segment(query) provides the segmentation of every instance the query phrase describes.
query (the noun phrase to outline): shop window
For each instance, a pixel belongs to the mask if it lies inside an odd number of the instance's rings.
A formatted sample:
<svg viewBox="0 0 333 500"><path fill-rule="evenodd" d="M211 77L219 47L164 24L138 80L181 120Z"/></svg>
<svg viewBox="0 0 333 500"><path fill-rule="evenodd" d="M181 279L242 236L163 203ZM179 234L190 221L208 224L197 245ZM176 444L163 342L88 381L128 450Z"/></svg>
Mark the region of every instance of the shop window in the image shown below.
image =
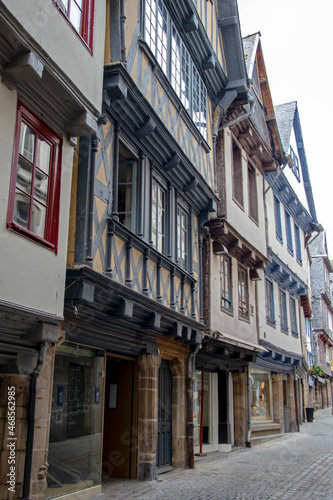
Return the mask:
<svg viewBox="0 0 333 500"><path fill-rule="evenodd" d="M245 319L249 319L249 309L248 286L248 280L247 271L245 268L238 266L238 284L239 306L239 316Z"/></svg>
<svg viewBox="0 0 333 500"><path fill-rule="evenodd" d="M258 216L258 207L257 184L257 179L256 170L249 165L248 168L248 184L249 206L249 216L258 224L259 219Z"/></svg>
<svg viewBox="0 0 333 500"><path fill-rule="evenodd" d="M164 254L165 248L165 222L166 200L166 192L162 185L155 179L153 179L152 188L152 244L155 249Z"/></svg>
<svg viewBox="0 0 333 500"><path fill-rule="evenodd" d="M144 30L145 36L145 40L165 75L170 82L172 87L203 137L207 140L207 90L203 81L181 36L172 21L169 13L162 0L145 0L145 25Z"/></svg>
<svg viewBox="0 0 333 500"><path fill-rule="evenodd" d="M262 371L252 370L250 372L250 401L251 421L272 420L272 390L271 377L270 373Z"/></svg>
<svg viewBox="0 0 333 500"><path fill-rule="evenodd" d="M275 222L276 234L276 238L281 242L279 243L283 243L282 229L281 214L280 202L274 195L274 206Z"/></svg>
<svg viewBox="0 0 333 500"><path fill-rule="evenodd" d="M232 286L231 263L231 259L227 256L220 256L220 274L221 296L221 308L230 311L232 310Z"/></svg>
<svg viewBox="0 0 333 500"><path fill-rule="evenodd" d="M80 36L92 51L93 37L94 15L94 0L53 0L55 4L67 19L73 28Z"/></svg>
<svg viewBox="0 0 333 500"><path fill-rule="evenodd" d="M286 299L286 295L284 291L280 290L279 292L280 306L280 319L281 329L283 332L288 333L288 321L287 316Z"/></svg>
<svg viewBox="0 0 333 500"><path fill-rule="evenodd" d="M178 204L177 217L177 261L180 267L187 270L188 266L188 245L189 247L188 240L189 236L188 227L188 218L189 220L188 213Z"/></svg>
<svg viewBox="0 0 333 500"><path fill-rule="evenodd" d="M57 350L55 357L54 377L52 399L48 463L47 487L46 498L51 498L88 488L100 484L101 470L102 431L103 409L103 380L102 375L104 368L104 351L67 343L63 343Z"/></svg>
<svg viewBox="0 0 333 500"><path fill-rule="evenodd" d="M242 164L242 157L240 148L233 142L232 151L232 165L233 173L232 171L233 189L233 199L237 202L242 208L244 204L243 199L243 187Z"/></svg>
<svg viewBox="0 0 333 500"><path fill-rule="evenodd" d="M273 282L267 279L266 280L265 284L266 290L266 319L267 323L273 326L275 326L275 321L274 300L274 291Z"/></svg>
<svg viewBox="0 0 333 500"><path fill-rule="evenodd" d="M19 102L18 105L10 190L7 218L7 227L12 230L52 250L57 251L59 216L61 172L61 156L62 140L32 112Z"/></svg>
<svg viewBox="0 0 333 500"><path fill-rule="evenodd" d="M193 412L194 434L194 446L200 446L200 430L201 416L202 416L203 431L202 444L213 444L212 408L212 373L204 371L203 378L203 409L201 409L202 378L202 374L201 370L195 370L193 378Z"/></svg>

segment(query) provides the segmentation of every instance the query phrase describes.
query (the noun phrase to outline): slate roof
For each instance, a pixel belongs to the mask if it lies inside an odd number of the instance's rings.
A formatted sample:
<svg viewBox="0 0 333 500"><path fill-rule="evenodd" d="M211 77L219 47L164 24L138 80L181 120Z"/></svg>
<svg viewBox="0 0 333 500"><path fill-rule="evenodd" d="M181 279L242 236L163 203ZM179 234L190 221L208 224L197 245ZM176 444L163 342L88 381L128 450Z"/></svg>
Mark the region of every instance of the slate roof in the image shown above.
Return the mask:
<svg viewBox="0 0 333 500"><path fill-rule="evenodd" d="M293 100L293 102L282 104L274 107L275 114L282 143L284 153L288 154L289 150L291 134L293 127L294 119L297 106L297 102Z"/></svg>
<svg viewBox="0 0 333 500"><path fill-rule="evenodd" d="M256 53L260 38L260 32L248 36L243 39L243 45L244 55L246 66L248 77L252 80L252 75L256 54Z"/></svg>

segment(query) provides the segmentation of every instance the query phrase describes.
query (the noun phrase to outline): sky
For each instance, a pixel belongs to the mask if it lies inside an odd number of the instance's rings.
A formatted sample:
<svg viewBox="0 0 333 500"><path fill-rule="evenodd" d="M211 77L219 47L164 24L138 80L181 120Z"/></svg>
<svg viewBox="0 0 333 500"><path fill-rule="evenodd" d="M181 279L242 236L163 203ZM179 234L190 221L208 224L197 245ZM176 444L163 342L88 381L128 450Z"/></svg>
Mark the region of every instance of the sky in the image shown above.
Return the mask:
<svg viewBox="0 0 333 500"><path fill-rule="evenodd" d="M305 150L314 198L318 222L323 225L327 238L329 258L333 261L333 160L332 145L333 139L330 128L330 124L333 113L332 87L333 83L333 67L332 60L333 38L332 34L333 0L238 0L242 37L261 31L261 42L268 80L274 105L296 101L298 106Z"/></svg>

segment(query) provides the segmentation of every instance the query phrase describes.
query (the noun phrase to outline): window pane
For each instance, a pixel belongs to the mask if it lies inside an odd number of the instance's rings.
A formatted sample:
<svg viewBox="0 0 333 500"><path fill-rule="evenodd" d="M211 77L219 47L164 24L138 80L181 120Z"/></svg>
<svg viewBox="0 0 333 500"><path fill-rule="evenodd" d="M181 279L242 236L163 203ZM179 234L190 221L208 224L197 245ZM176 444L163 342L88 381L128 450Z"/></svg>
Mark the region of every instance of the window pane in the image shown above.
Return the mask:
<svg viewBox="0 0 333 500"><path fill-rule="evenodd" d="M33 165L24 158L23 157L19 157L17 171L17 176L16 185L20 190L24 191L28 194L31 194L32 174L33 169Z"/></svg>
<svg viewBox="0 0 333 500"><path fill-rule="evenodd" d="M81 23L82 13L80 9L76 3L73 0L71 4L70 15L70 21L79 34L81 30Z"/></svg>
<svg viewBox="0 0 333 500"><path fill-rule="evenodd" d="M44 173L37 169L35 170L34 191L34 198L38 201L46 205L47 204L48 184L48 176L44 174Z"/></svg>
<svg viewBox="0 0 333 500"><path fill-rule="evenodd" d="M63 344L57 351L55 357L54 378L51 414L49 450L48 461L49 463L46 498L54 497L100 484L102 435L103 397L103 381L102 374L104 367L104 352L76 345ZM80 448L80 453L76 452Z"/></svg>
<svg viewBox="0 0 333 500"><path fill-rule="evenodd" d="M35 201L33 203L31 218L31 226L30 230L37 235L43 238L44 238L45 229L46 221L46 207Z"/></svg>
<svg viewBox="0 0 333 500"><path fill-rule="evenodd" d="M159 0L158 4L157 21L157 50L156 57L165 74L167 71L167 39L168 35L167 24L167 11L161 0Z"/></svg>
<svg viewBox="0 0 333 500"><path fill-rule="evenodd" d="M33 162L34 157L34 153L35 135L34 131L29 128L25 123L22 123L21 129L20 142L19 153L26 158L31 162Z"/></svg>
<svg viewBox="0 0 333 500"><path fill-rule="evenodd" d="M36 164L39 168L40 169L47 174L49 173L50 159L51 148L49 144L48 144L40 137L38 137L37 143L37 147Z"/></svg>
<svg viewBox="0 0 333 500"><path fill-rule="evenodd" d="M29 216L30 202L30 197L18 190L16 190L15 195L14 210L14 214L13 218L14 222L27 229L28 229Z"/></svg>
<svg viewBox="0 0 333 500"><path fill-rule="evenodd" d="M271 391L270 374L263 372L255 372L251 370L250 375L250 381L251 401L250 405L251 411L251 419L256 420L272 420L271 403Z"/></svg>

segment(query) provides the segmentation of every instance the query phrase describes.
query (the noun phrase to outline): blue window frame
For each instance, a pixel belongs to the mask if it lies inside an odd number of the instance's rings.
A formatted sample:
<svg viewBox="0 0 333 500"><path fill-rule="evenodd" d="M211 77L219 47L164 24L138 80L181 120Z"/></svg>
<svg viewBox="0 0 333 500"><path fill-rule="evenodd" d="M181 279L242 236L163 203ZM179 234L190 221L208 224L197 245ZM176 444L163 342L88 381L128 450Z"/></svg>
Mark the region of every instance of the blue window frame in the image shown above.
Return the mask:
<svg viewBox="0 0 333 500"><path fill-rule="evenodd" d="M290 298L290 309L291 323L291 327L292 335L297 337L298 335L297 321L296 308L296 301L294 298Z"/></svg>
<svg viewBox="0 0 333 500"><path fill-rule="evenodd" d="M274 299L274 291L273 282L268 279L266 279L265 288L266 286L266 319L267 323L273 326L275 326L275 320Z"/></svg>
<svg viewBox="0 0 333 500"><path fill-rule="evenodd" d="M283 290L279 290L280 313L280 318L281 330L286 333L288 333L289 328L288 328L287 307L286 294Z"/></svg>
<svg viewBox="0 0 333 500"><path fill-rule="evenodd" d="M288 212L285 211L285 216L286 230L287 248L290 254L291 253L293 256L294 252L293 245L292 232L291 217Z"/></svg>
<svg viewBox="0 0 333 500"><path fill-rule="evenodd" d="M299 182L301 182L300 173L299 161L298 157L291 146L290 147L290 155L293 162L293 166L292 170L294 174L298 181Z"/></svg>
<svg viewBox="0 0 333 500"><path fill-rule="evenodd" d="M280 202L274 195L274 208L275 218L276 238L281 242L279 243L283 243L282 229L281 214Z"/></svg>
<svg viewBox="0 0 333 500"><path fill-rule="evenodd" d="M296 254L296 259L299 264L302 265L302 259L301 242L300 231L299 227L295 224L294 225L295 238Z"/></svg>

